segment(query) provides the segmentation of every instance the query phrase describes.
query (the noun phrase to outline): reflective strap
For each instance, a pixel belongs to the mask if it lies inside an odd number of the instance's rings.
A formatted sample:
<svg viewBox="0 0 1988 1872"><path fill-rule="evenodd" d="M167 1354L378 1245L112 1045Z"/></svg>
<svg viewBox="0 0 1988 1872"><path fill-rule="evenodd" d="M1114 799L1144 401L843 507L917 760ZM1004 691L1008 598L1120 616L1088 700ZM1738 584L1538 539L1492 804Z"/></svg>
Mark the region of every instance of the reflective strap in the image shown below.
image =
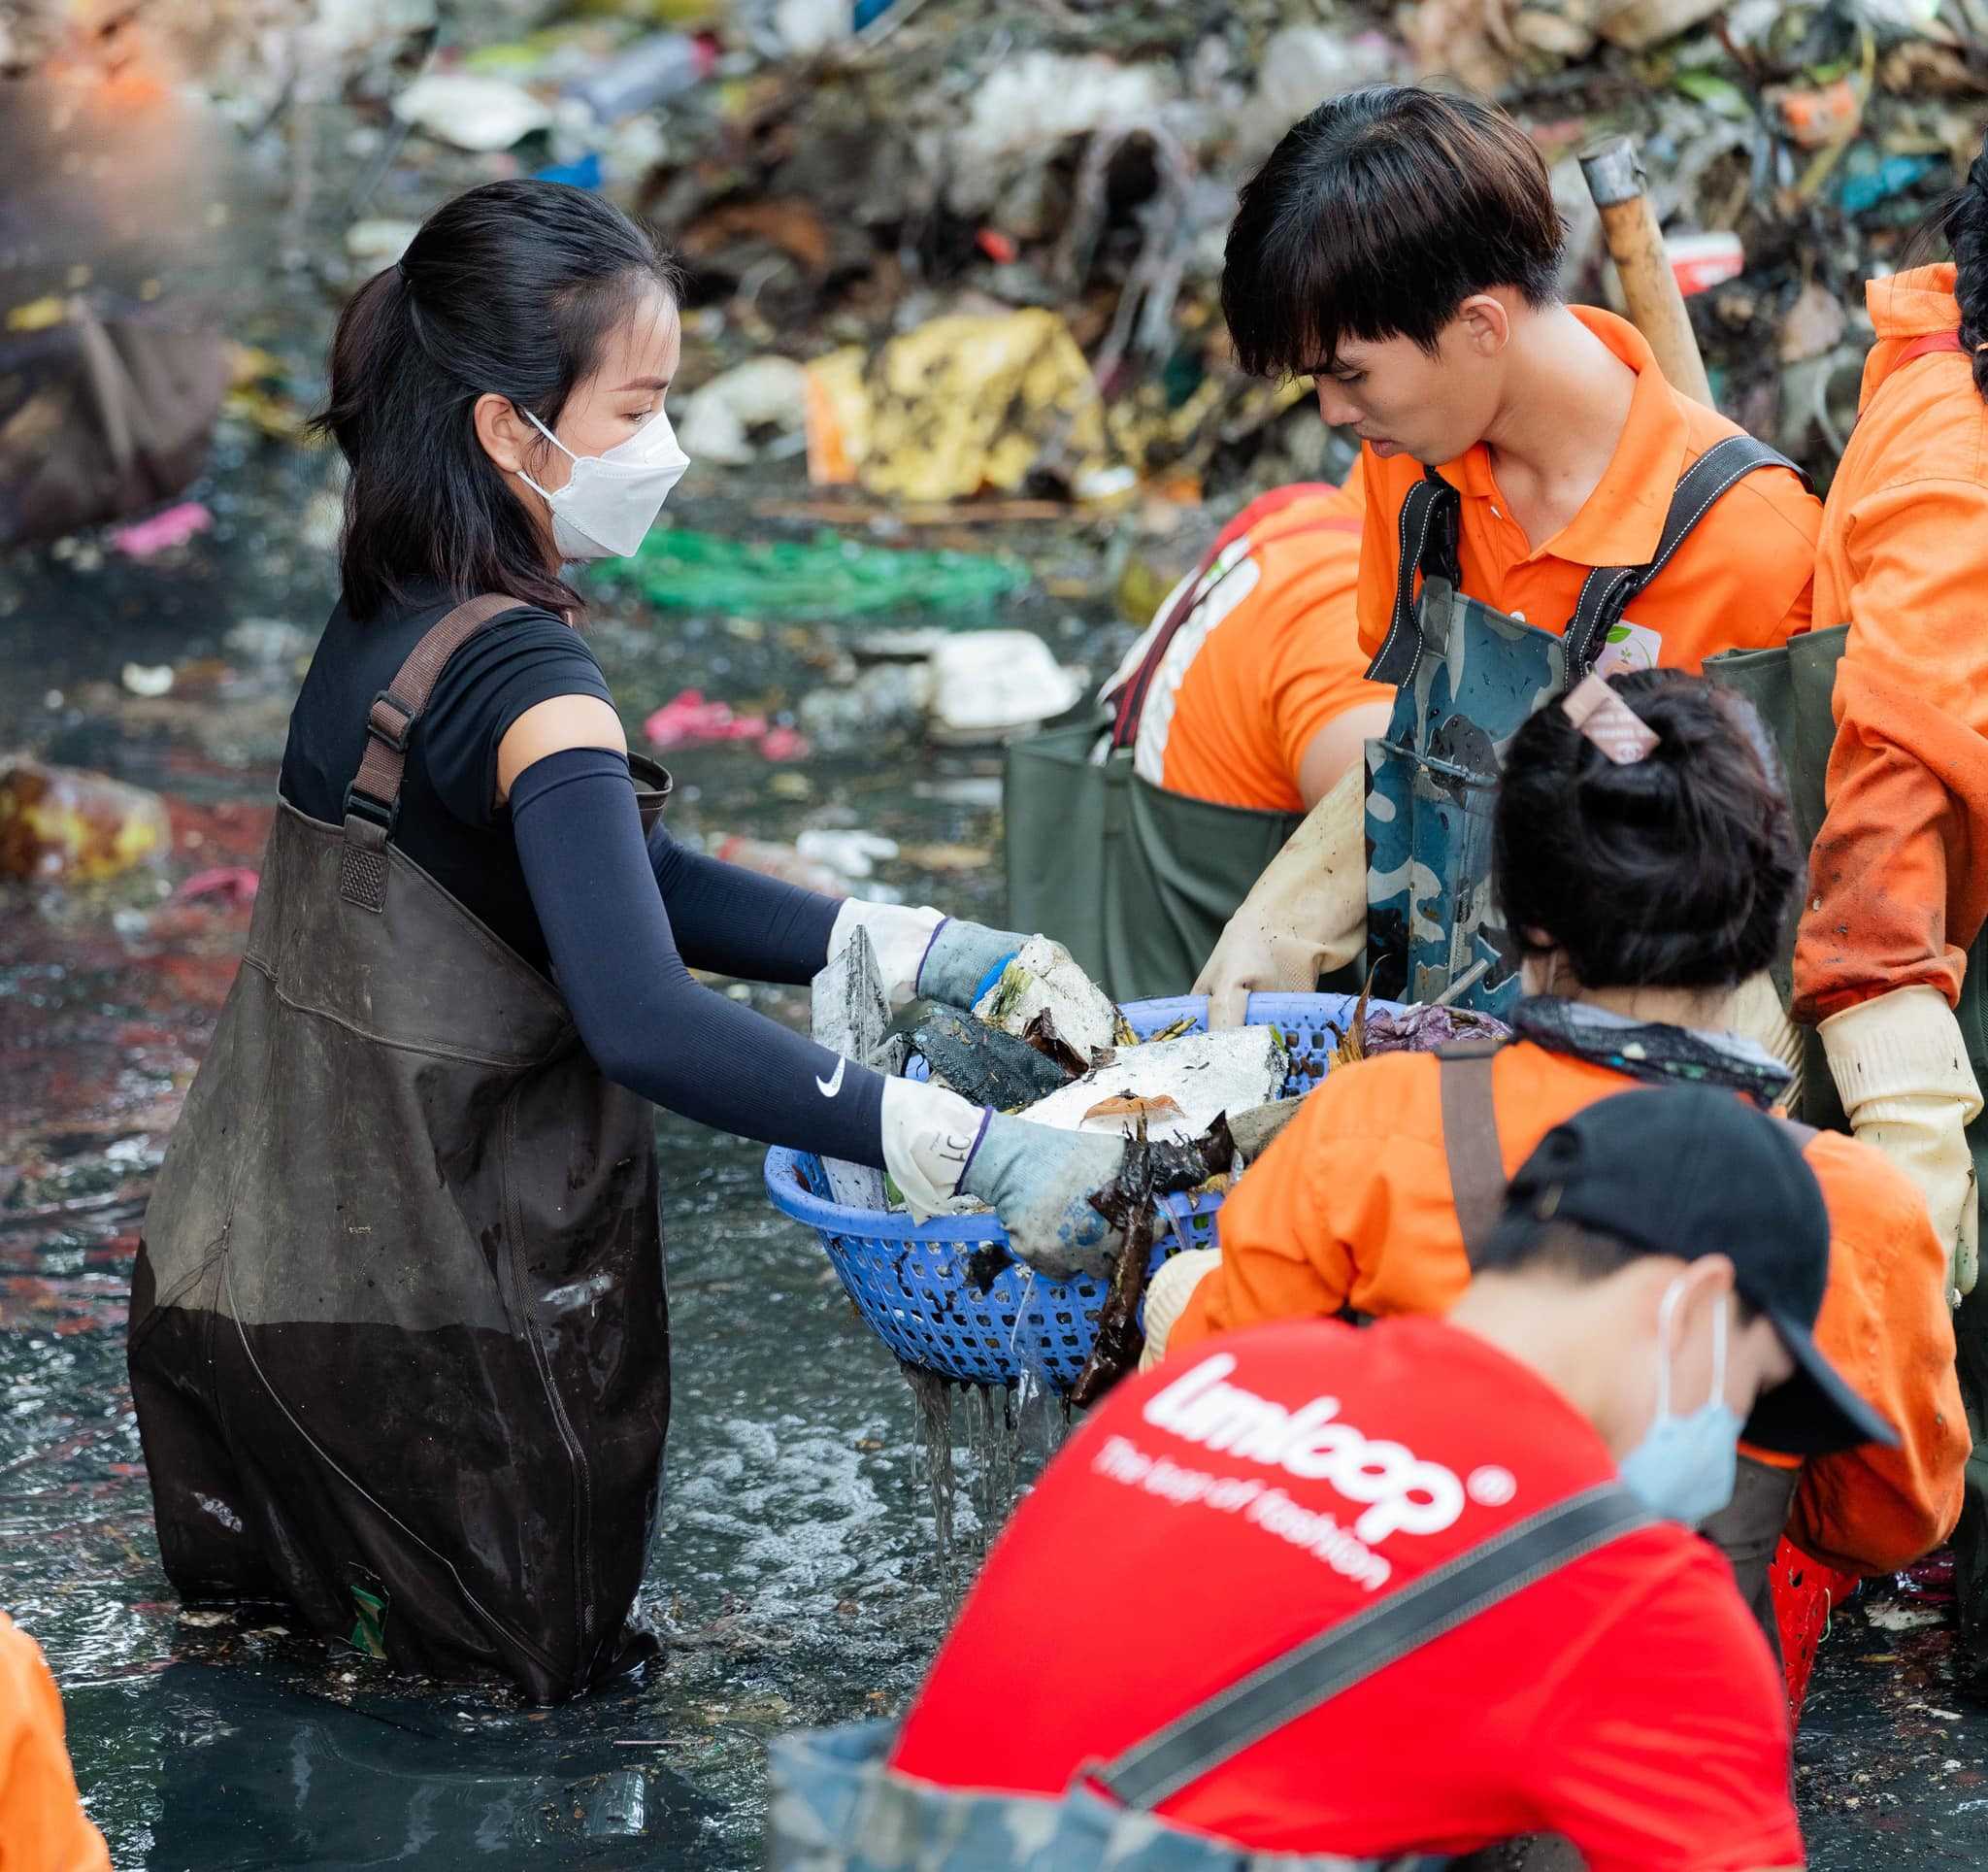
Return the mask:
<svg viewBox="0 0 1988 1872"><path fill-rule="evenodd" d="M1654 557L1642 567L1597 567L1584 580L1574 615L1567 628L1567 684L1571 687L1589 672L1606 645L1607 634L1620 620L1629 604L1664 567L1710 508L1740 481L1766 467L1787 468L1808 485L1808 478L1795 463L1751 436L1735 434L1708 448L1677 482Z"/></svg>
<svg viewBox="0 0 1988 1872"><path fill-rule="evenodd" d="M1416 573L1441 574L1454 585L1462 584L1457 562L1456 532L1461 502L1457 490L1431 470L1406 495L1398 522L1400 546L1395 598L1389 632L1366 673L1367 680L1403 686L1411 682L1424 649L1414 582Z"/></svg>
<svg viewBox="0 0 1988 1872"><path fill-rule="evenodd" d="M1493 1094L1493 1063L1503 1043L1495 1039L1456 1043L1439 1053L1441 1112L1447 1167L1467 1257L1474 1271L1500 1217L1508 1183L1504 1167Z"/></svg>
<svg viewBox="0 0 1988 1872"><path fill-rule="evenodd" d="M1095 1777L1100 1785L1131 1808L1150 1809L1265 1737L1539 1580L1654 1519L1619 1483L1609 1482L1569 1497L1505 1529L1248 1675L1113 1760Z"/></svg>
<svg viewBox="0 0 1988 1872"><path fill-rule="evenodd" d="M1177 635L1210 592L1209 581L1224 553L1248 535L1225 533L1207 552L1174 606L1151 632L1151 640L1140 661L1121 687L1107 696L1114 711L1109 743L1113 750L1134 749L1152 685ZM1327 531L1361 532L1365 523L1346 515L1319 519L1249 539L1248 557L1262 548L1306 534Z"/></svg>

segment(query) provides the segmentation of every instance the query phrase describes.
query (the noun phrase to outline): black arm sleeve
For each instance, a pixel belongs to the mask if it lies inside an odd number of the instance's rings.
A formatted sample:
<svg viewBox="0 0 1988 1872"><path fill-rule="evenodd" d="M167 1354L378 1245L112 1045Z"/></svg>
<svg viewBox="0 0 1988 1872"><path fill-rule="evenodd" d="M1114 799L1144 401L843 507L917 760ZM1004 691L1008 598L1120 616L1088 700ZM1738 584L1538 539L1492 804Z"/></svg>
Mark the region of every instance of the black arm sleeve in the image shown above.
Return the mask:
<svg viewBox="0 0 1988 1872"><path fill-rule="evenodd" d="M648 835L647 855L681 953L690 966L768 983L806 985L825 966L832 928L841 906L835 899L687 851L659 820Z"/></svg>
<svg viewBox="0 0 1988 1872"><path fill-rule="evenodd" d="M511 790L512 819L519 859L559 986L584 1043L607 1078L677 1113L747 1137L881 1167L881 1078L694 981L679 953L648 858L625 755L604 750L569 749L533 763Z"/></svg>

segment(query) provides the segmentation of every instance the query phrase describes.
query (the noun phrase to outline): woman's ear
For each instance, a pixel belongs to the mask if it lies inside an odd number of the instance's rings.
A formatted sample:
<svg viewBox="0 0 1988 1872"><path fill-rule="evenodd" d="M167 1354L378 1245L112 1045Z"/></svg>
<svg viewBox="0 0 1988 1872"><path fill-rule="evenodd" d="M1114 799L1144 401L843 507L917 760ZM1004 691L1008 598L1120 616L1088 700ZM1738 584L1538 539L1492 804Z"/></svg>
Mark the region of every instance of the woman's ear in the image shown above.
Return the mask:
<svg viewBox="0 0 1988 1872"><path fill-rule="evenodd" d="M473 408L473 420L479 442L488 457L501 471L517 475L524 467L528 453L539 433L521 417L512 400L492 392L480 396Z"/></svg>

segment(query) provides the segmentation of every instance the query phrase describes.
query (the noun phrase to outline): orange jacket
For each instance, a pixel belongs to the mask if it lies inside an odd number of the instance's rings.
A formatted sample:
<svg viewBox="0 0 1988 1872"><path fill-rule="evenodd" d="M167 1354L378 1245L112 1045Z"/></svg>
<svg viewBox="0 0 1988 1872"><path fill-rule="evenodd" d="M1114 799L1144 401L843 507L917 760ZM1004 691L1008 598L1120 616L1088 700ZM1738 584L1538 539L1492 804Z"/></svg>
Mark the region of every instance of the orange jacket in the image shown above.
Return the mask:
<svg viewBox="0 0 1988 1872"><path fill-rule="evenodd" d="M1441 1115L1438 1058L1399 1053L1338 1069L1310 1093L1282 1135L1225 1199L1218 1227L1222 1261L1202 1283L1168 1341L1170 1357L1211 1334L1274 1319L1333 1314L1345 1305L1369 1314L1447 1311L1467 1287L1469 1267L1451 1191ZM1817 1558L1854 1572L1878 1573L1898 1568L1938 1544L1958 1521L1970 1439L1954 1368L1954 1334L1945 1299L1945 1258L1914 1186L1875 1151L1839 1134L1819 1133L1806 1150L1833 1222L1829 1284L1814 1336L1827 1356L1903 1433L1899 1450L1865 1447L1806 1463L1788 1533ZM1513 1174L1550 1129L1588 1105L1640 1084L1612 1070L1522 1042L1506 1047L1494 1060L1493 1094L1507 1174Z"/></svg>
<svg viewBox="0 0 1988 1872"><path fill-rule="evenodd" d="M56 1686L34 1641L0 1612L0 1872L109 1872L110 1860L104 1841L82 1809L65 1745L63 1713Z"/></svg>
<svg viewBox="0 0 1988 1872"><path fill-rule="evenodd" d="M1829 493L1818 552L1813 610L1818 626L1851 625L1833 698L1837 731L1827 774L1828 814L1811 854L1811 888L1795 957L1796 1018L1812 1021L1897 987L1930 983L1957 1003L1968 949L1988 919L1988 634L1982 627L1988 581L1988 408L1974 388L1970 356L1942 351L1901 362L1914 339L1959 326L1951 265L1917 269L1866 286L1878 340L1866 360L1859 419Z"/></svg>
<svg viewBox="0 0 1988 1872"><path fill-rule="evenodd" d="M1584 578L1595 566L1640 566L1653 558L1676 481L1708 447L1741 431L1665 383L1646 342L1632 324L1602 310L1575 306L1574 315L1640 376L1627 423L1604 478L1569 524L1536 548L1511 518L1482 443L1438 471L1462 492L1460 561L1467 594L1558 635L1573 618ZM1748 476L1717 502L1625 616L1622 636L1601 658L1602 673L1662 665L1694 670L1719 650L1769 648L1808 627L1819 504L1792 472L1773 468ZM1358 598L1361 644L1377 652L1389 627L1399 562L1398 518L1408 491L1424 474L1421 464L1406 456L1382 459L1363 450L1368 503Z"/></svg>
<svg viewBox="0 0 1988 1872"><path fill-rule="evenodd" d="M1313 737L1347 709L1364 703L1392 701L1393 688L1364 680L1370 658L1358 641L1354 610L1362 539L1362 487L1357 473L1343 489L1321 482L1277 488L1247 506L1222 534L1225 549L1204 579L1201 598L1179 632L1146 696L1134 748L1137 771L1169 790L1223 804L1273 811L1303 812L1299 765Z"/></svg>

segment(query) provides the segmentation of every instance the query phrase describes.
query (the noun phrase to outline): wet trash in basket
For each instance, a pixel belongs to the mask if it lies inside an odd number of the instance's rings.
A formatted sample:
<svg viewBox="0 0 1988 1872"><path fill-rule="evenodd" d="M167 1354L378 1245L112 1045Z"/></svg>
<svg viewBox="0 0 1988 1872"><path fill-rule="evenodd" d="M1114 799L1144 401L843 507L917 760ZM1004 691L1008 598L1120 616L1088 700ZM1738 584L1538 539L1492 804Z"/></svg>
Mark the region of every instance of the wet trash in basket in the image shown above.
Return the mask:
<svg viewBox="0 0 1988 1872"><path fill-rule="evenodd" d="M966 1011L925 998L907 1005L891 1021L890 1030L905 1037L912 1051L925 1060L931 1080L972 1102L1010 1112L1028 1106L1069 1083L1069 1070L1020 1038L989 1025Z"/></svg>
<svg viewBox="0 0 1988 1872"><path fill-rule="evenodd" d="M889 1008L874 946L867 931L859 925L812 982L812 1038L830 1051L890 1076L902 1073L908 1051L907 1042L891 1028ZM822 1167L836 1201L854 1207L883 1210L887 1200L885 1178L880 1168L825 1158Z"/></svg>
<svg viewBox="0 0 1988 1872"><path fill-rule="evenodd" d="M1111 1060L1030 1107L1025 1115L1032 1121L1061 1129L1139 1135L1143 1124L1155 1141L1176 1142L1198 1137L1218 1118L1272 1102L1289 1075L1289 1051L1274 1026L1247 1026L1120 1049Z"/></svg>
<svg viewBox="0 0 1988 1872"><path fill-rule="evenodd" d="M1032 936L973 1008L976 1016L992 1026L1022 1038L1079 1072L1087 1069L1101 1055L1134 1038L1120 1012L1059 946L1042 936Z"/></svg>

